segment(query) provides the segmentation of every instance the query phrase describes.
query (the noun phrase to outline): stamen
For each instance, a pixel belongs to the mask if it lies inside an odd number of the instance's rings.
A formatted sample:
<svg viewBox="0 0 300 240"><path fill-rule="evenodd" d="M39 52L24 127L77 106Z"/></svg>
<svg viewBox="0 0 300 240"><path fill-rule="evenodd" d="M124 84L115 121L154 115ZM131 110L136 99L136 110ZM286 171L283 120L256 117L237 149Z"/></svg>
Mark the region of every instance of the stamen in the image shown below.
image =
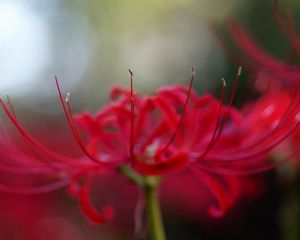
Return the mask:
<svg viewBox="0 0 300 240"><path fill-rule="evenodd" d="M0 104L2 108L6 114L18 130L23 137L30 143L38 149L44 153L52 158L57 160L74 166L78 166L79 164L74 162L73 160L69 158L52 151L41 144L27 133L25 130L14 117L13 115L8 109L2 100L1 98L0 100Z"/></svg>
<svg viewBox="0 0 300 240"><path fill-rule="evenodd" d="M59 95L60 101L62 105L65 116L67 120L68 124L75 139L82 151L93 161L99 163L100 161L100 160L91 155L87 150L83 142L82 141L77 129L76 126L73 116L72 111L70 104L70 93L67 93L65 100L66 101L67 105L67 109L65 103L65 102L64 102L60 88L57 77L55 75L55 80L57 88Z"/></svg>
<svg viewBox="0 0 300 240"><path fill-rule="evenodd" d="M35 157L39 160L42 161L46 164L51 168L55 170L55 169L57 170L58 169L54 164L49 161L44 159L45 158L40 157L36 150L30 144L26 138L21 134L22 137L24 141L30 150L34 157ZM9 95L6 95L7 100L6 102L12 115L18 123L17 115L11 102Z"/></svg>
<svg viewBox="0 0 300 240"><path fill-rule="evenodd" d="M130 160L133 161L134 161L134 144L135 140L134 137L135 131L134 127L135 121L135 95L136 95L133 90L133 73L129 68L128 70L130 74L130 111L130 150L129 148Z"/></svg>
<svg viewBox="0 0 300 240"><path fill-rule="evenodd" d="M238 68L237 76L240 77L242 73L242 67L240 65Z"/></svg>
<svg viewBox="0 0 300 240"><path fill-rule="evenodd" d="M226 87L226 85L227 87L226 82L224 78L221 79L223 87Z"/></svg>
<svg viewBox="0 0 300 240"><path fill-rule="evenodd" d="M163 149L156 154L160 154L167 151L167 150L172 143L174 141L177 134L181 125L182 125L183 121L186 111L188 103L191 93L192 87L195 77L195 67L192 67L192 75L190 81L188 90L187 95L187 97L185 103L184 102L183 112L181 116L174 132L168 143L162 148Z"/></svg>
<svg viewBox="0 0 300 240"><path fill-rule="evenodd" d="M229 105L229 109L231 107L233 102L236 91L237 86L241 76L242 72L242 68L243 67L239 66L235 80L232 92L230 101Z"/></svg>
<svg viewBox="0 0 300 240"><path fill-rule="evenodd" d="M222 113L224 101L224 95L226 83L223 77L222 80L222 87L221 92L220 105L216 121L216 124L211 138L205 150L201 155L199 158L199 159L203 159L214 145L216 142L215 140L217 135L217 131L218 131L221 120Z"/></svg>
<svg viewBox="0 0 300 240"><path fill-rule="evenodd" d="M16 120L17 118L17 116L13 107L11 103L11 101L9 95L6 95L7 102L6 100L6 102L9 107L10 111L14 117Z"/></svg>
<svg viewBox="0 0 300 240"><path fill-rule="evenodd" d="M69 102L70 100L70 98L71 96L69 91L66 95L65 102Z"/></svg>
<svg viewBox="0 0 300 240"><path fill-rule="evenodd" d="M215 156L211 156L211 159L212 158L210 162L220 163L225 161L226 159L226 163L231 164L231 162L242 161L242 163L249 164L249 162L254 162L258 161L260 156L264 156L264 154L266 154L284 140L288 138L291 134L293 134L295 130L299 127L300 123L300 122L298 122L293 126L292 126L283 134L267 145L260 149L256 151L251 151L251 153L247 152L247 154L241 154L239 153L244 151L240 151L233 153L224 153L221 155L219 154ZM195 157L200 160L202 159L197 157Z"/></svg>
<svg viewBox="0 0 300 240"><path fill-rule="evenodd" d="M283 163L288 161L300 152L300 147L288 155L284 158L275 162L272 162L262 166L254 165L253 164L253 168L241 169L243 168L239 167L235 170L234 165L227 168L224 166L225 167L219 166L221 165L217 166L214 163L214 167L206 166L202 164L194 164L193 166L194 168L198 168L205 171L210 172L215 174L216 173L222 174L237 175L239 176L244 175L248 175L257 174L269 170L273 169L279 165Z"/></svg>
<svg viewBox="0 0 300 240"><path fill-rule="evenodd" d="M242 153L247 151L247 150L256 148L256 147L261 145L267 140L271 138L272 139L271 135L273 134L273 136L277 132L281 130L281 128L285 129L285 127L284 125L289 122L290 118L290 116L293 116L297 111L298 108L299 110L299 105L300 101L294 102L296 95L296 90L295 93L292 95L287 108L277 125L269 132L265 134L255 141L255 143L250 144L243 148L233 152L227 153L229 154L233 154L237 152Z"/></svg>
<svg viewBox="0 0 300 240"><path fill-rule="evenodd" d="M232 92L226 115L228 115L229 117L230 112L233 102L236 90L240 77L242 73L242 68L243 67L239 66L235 80ZM216 143L220 137L224 128L225 121L223 120L220 125L221 125L218 132L217 136L214 141L214 144L216 144ZM225 88L226 86L226 82L224 78L221 80L225 82ZM224 86L224 83L223 84Z"/></svg>

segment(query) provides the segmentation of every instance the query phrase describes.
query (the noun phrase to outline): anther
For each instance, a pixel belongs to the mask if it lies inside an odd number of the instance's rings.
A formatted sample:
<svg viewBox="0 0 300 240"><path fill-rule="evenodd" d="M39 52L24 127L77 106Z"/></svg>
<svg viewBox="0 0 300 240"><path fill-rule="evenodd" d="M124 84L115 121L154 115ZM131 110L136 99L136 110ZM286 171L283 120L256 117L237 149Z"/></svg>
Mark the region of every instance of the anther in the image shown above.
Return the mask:
<svg viewBox="0 0 300 240"><path fill-rule="evenodd" d="M222 83L222 86L225 87L227 86L226 82L224 78L221 79Z"/></svg>
<svg viewBox="0 0 300 240"><path fill-rule="evenodd" d="M133 72L129 69L128 70L130 74L132 78L133 76Z"/></svg>
<svg viewBox="0 0 300 240"><path fill-rule="evenodd" d="M195 67L193 65L192 70L192 77L196 76L195 75Z"/></svg>
<svg viewBox="0 0 300 240"><path fill-rule="evenodd" d="M65 103L66 101L67 103L71 100L70 99L71 96L69 91L66 95L65 99Z"/></svg>
<svg viewBox="0 0 300 240"><path fill-rule="evenodd" d="M6 95L7 104L10 104L11 103L9 95Z"/></svg>
<svg viewBox="0 0 300 240"><path fill-rule="evenodd" d="M241 76L242 72L242 67L240 66L238 67L237 76Z"/></svg>

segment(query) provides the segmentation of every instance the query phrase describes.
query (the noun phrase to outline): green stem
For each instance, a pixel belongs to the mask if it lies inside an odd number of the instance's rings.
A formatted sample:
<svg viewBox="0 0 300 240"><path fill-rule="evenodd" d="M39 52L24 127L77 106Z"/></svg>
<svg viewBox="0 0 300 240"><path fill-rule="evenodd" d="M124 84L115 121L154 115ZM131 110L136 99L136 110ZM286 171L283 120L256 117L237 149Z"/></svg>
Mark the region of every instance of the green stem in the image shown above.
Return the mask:
<svg viewBox="0 0 300 240"><path fill-rule="evenodd" d="M148 222L149 220L150 225L152 240L166 240L162 219L159 203L157 188L158 181L157 178L153 177L145 177L145 183L144 190L146 202L147 212Z"/></svg>
<svg viewBox="0 0 300 240"><path fill-rule="evenodd" d="M146 208L148 221L150 224L150 229L152 240L166 240L162 219L161 212L159 204L159 201L157 187L161 181L161 177L155 177L145 176L141 175L131 168L127 166L123 165L118 167L118 171L124 175L128 177L129 180L133 182L139 186L144 190L144 194L146 203Z"/></svg>

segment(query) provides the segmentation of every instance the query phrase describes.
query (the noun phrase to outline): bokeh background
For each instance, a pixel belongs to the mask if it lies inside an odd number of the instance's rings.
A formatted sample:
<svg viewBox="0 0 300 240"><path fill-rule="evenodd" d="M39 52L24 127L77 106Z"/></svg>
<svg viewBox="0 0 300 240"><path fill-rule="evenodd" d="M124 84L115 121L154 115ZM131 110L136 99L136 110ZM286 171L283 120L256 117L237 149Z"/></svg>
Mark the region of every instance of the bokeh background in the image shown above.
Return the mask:
<svg viewBox="0 0 300 240"><path fill-rule="evenodd" d="M44 143L63 151L68 148L71 137L65 124L53 77L57 76L64 92L71 92L72 103L75 111L95 111L107 101L111 87L115 85L129 86L128 67L132 70L135 76L134 83L136 90L148 95L159 87L168 84L186 84L190 77L192 65L196 67L197 75L195 87L199 93L210 92L214 94L222 76L231 84L238 66L230 62L216 39L213 29L219 29L222 33L226 21L234 19L242 23L263 46L277 56L283 58L288 54L289 46L279 29L274 17L272 0L164 0L154 0L150 1L128 0L54 0L50 1L32 0L0 0L0 93L2 97L9 94L20 119L29 130ZM199 216L199 220L166 211L164 216L169 239L288 239L298 233L290 233L289 226L299 226L295 222L284 224L282 219L294 219L284 209L286 196L290 190L284 188L280 176L277 172L271 172L258 177L259 181L263 181L264 191L254 199L241 201L224 219L215 219ZM70 198L63 189L52 193L30 196L0 193L0 239L131 239L132 224L128 223L127 227L116 230L109 225L99 227L88 224L80 213L76 201ZM250 87L248 72L243 72L235 104L239 106L245 101L244 97ZM292 0L281 1L282 6L292 12L300 27L300 4ZM299 215L299 208L293 212ZM118 184L113 190L118 192ZM50 134L46 129L53 129ZM57 145L52 145L54 140Z"/></svg>

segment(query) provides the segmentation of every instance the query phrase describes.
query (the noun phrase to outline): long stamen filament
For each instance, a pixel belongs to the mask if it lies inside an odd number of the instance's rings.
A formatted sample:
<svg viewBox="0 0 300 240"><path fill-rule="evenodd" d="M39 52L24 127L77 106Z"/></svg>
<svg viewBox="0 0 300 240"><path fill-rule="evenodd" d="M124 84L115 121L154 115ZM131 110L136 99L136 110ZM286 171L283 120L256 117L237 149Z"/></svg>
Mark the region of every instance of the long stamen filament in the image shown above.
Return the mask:
<svg viewBox="0 0 300 240"><path fill-rule="evenodd" d="M130 78L130 147L129 152L130 156L130 160L132 161L136 160L134 158L134 141L135 141L134 137L135 131L134 127L135 123L135 94L133 90L133 73L129 68Z"/></svg>
<svg viewBox="0 0 300 240"><path fill-rule="evenodd" d="M185 116L188 103L191 93L192 87L195 77L195 69L193 66L192 71L192 75L190 80L189 87L187 93L187 97L185 103L184 102L183 112L180 118L175 130L172 135L170 139L164 147L159 153L162 153L167 151L169 147L175 139L175 138L184 119L184 115Z"/></svg>
<svg viewBox="0 0 300 240"><path fill-rule="evenodd" d="M220 123L222 115L223 109L225 87L226 87L226 82L224 78L222 78L222 85L221 94L219 110L217 115L216 124L211 138L205 150L201 155L199 158L199 159L203 159L207 154L213 146L215 144L215 140Z"/></svg>
<svg viewBox="0 0 300 240"><path fill-rule="evenodd" d="M65 102L62 96L62 95L58 81L57 77L55 75L55 80L57 88L59 95L60 101L62 105L65 116L67 120L68 124L75 139L79 146L86 155L93 161L99 163L100 161L100 160L91 155L87 150L83 143L74 123L74 121L72 111L70 104L70 93L67 93L66 100L67 106L66 108Z"/></svg>
<svg viewBox="0 0 300 240"><path fill-rule="evenodd" d="M30 143L38 149L47 155L57 160L68 164L77 166L78 164L79 163L75 163L72 159L69 158L52 151L52 150L49 149L42 145L27 133L23 127L21 126L8 109L2 100L1 98L0 100L0 104L6 114L18 130L23 137Z"/></svg>
<svg viewBox="0 0 300 240"><path fill-rule="evenodd" d="M38 153L26 139L21 133L21 135L24 141L28 147L35 158L45 163L46 165L54 170L57 170L58 168L58 167L54 165L54 164L47 160L41 157ZM7 104L12 115L18 123L17 113L16 115L16 113L10 99L9 95L6 95L7 99L6 104Z"/></svg>
<svg viewBox="0 0 300 240"><path fill-rule="evenodd" d="M220 101L220 107L217 119L216 126L213 133L212 137L206 149L203 153L199 158L199 159L203 159L208 153L210 150L217 142L221 136L223 129L224 129L225 121L221 119L222 115L222 107L224 103L224 95L225 87L227 86L226 82L224 78L222 78L222 89ZM238 82L240 78L242 71L241 65L238 69L233 88L230 101L228 106L226 115L229 115L233 102L235 94L237 87Z"/></svg>

